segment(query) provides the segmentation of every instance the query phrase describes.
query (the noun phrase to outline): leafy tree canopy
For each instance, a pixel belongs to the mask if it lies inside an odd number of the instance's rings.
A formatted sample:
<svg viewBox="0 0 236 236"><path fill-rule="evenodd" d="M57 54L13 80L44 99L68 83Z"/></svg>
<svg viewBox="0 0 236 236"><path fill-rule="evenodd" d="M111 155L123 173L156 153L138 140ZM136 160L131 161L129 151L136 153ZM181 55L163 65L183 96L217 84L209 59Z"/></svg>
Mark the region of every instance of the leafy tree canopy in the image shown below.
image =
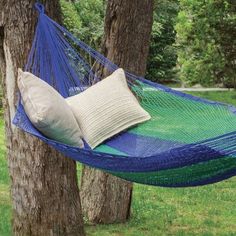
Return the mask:
<svg viewBox="0 0 236 236"><path fill-rule="evenodd" d="M151 41L148 61L147 68L147 78L154 81L165 82L171 81L176 79L176 70L175 70L177 59L177 54L175 44L176 32L174 28L179 6L178 1L174 0L156 0L156 5L154 13L154 20L152 30Z"/></svg>
<svg viewBox="0 0 236 236"><path fill-rule="evenodd" d="M150 49L147 66L147 78L154 81L165 82L180 80L191 85L198 83L205 85L212 85L218 83L223 83L227 86L236 86L236 10L236 5L235 0L156 0L155 4L154 19L151 38ZM106 0L88 0L72 1L60 0L63 12L65 26L78 37L96 49L100 48L103 33L104 19Z"/></svg>
<svg viewBox="0 0 236 236"><path fill-rule="evenodd" d="M190 82L190 84L199 83L205 85L209 85L222 82L229 86L235 85L236 53L236 5L234 0L207 0L203 1L193 0L180 0L180 11L178 15L178 21L175 28L177 32L178 54L178 60L180 67L180 78L184 81Z"/></svg>

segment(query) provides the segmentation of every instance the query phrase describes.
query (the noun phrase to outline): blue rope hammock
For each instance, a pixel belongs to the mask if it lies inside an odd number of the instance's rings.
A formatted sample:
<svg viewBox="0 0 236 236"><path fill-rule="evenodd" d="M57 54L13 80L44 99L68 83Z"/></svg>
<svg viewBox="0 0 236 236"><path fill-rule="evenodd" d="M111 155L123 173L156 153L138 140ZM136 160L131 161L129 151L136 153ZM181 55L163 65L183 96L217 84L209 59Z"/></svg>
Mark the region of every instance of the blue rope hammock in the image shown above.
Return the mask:
<svg viewBox="0 0 236 236"><path fill-rule="evenodd" d="M21 103L19 104L13 123L24 131L37 137L69 157L84 164L106 171L127 180L144 184L173 187L197 186L217 182L236 175L236 108L232 106L199 98L176 91L164 86L126 72L126 76L132 90L140 99L140 104L153 116L150 121L128 130L105 142L94 150L74 147L49 139L41 134L31 123L27 116ZM91 86L101 79L97 68L105 68L111 73L119 67L75 37L71 33L48 17L44 12L44 7L40 4L36 4L39 16L34 39L25 69L39 77L55 88L64 98L73 95L74 91L83 91L85 87ZM88 62L88 57L92 58L95 66L90 66Z"/></svg>

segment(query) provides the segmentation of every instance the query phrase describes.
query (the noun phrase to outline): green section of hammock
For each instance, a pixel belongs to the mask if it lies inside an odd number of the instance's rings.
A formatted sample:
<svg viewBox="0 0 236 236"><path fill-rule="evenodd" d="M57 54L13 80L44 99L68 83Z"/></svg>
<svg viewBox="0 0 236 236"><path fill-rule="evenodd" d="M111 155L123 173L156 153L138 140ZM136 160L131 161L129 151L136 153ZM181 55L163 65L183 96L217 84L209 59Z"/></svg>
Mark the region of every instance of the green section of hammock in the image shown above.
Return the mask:
<svg viewBox="0 0 236 236"><path fill-rule="evenodd" d="M159 90L152 89L150 86L140 83L140 86L136 87L133 89L137 96L141 98L141 103L145 110L146 110L151 114L152 118L151 120L134 128L130 131L141 135L157 137L163 139L186 143L192 143L211 138L235 131L236 123L236 115L231 112L227 106L221 106L204 103L195 100L191 100L188 98L177 96L174 94Z"/></svg>

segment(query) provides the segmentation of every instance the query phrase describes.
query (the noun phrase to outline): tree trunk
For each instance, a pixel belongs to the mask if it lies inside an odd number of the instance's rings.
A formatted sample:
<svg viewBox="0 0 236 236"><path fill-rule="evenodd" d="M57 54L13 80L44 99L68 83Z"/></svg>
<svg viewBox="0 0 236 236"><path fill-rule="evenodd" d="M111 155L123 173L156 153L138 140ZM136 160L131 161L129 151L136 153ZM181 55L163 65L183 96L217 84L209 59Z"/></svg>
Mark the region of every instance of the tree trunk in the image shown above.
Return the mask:
<svg viewBox="0 0 236 236"><path fill-rule="evenodd" d="M17 89L16 80L18 67L23 67L31 44L34 31L37 14L33 7L34 0L0 0L1 11L0 14L0 65L4 95L5 123L8 163L11 180L11 193L13 205L13 234L16 235L73 235L84 235L82 216L75 164L72 160L63 156L36 138L16 128L11 122L14 116L17 102ZM59 20L60 16L59 2L56 0L46 1L47 9L51 16Z"/></svg>
<svg viewBox="0 0 236 236"><path fill-rule="evenodd" d="M145 74L152 23L153 11L153 0L134 0L130 1L120 0L109 0L108 2L105 21L105 29L103 51L106 57L124 69L137 75L143 76ZM105 223L124 222L129 218L132 193L132 184L118 178L94 169L85 166L82 173L81 190L81 198L83 211L90 221L94 223Z"/></svg>

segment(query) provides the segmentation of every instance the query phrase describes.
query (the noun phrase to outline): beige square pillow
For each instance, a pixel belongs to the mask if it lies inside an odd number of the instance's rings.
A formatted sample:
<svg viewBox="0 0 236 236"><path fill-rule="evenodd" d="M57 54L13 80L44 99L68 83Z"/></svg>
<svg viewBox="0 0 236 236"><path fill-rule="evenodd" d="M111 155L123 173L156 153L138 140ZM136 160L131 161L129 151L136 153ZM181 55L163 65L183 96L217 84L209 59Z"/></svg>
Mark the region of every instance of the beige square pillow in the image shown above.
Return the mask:
<svg viewBox="0 0 236 236"><path fill-rule="evenodd" d="M24 72L20 69L18 69L18 85L21 95L24 108L27 115L31 121L34 126L42 133L46 136L50 138L69 145L83 147L82 134L73 114L70 108L63 97L52 87L48 84L42 80L32 74L28 72Z"/></svg>
<svg viewBox="0 0 236 236"><path fill-rule="evenodd" d="M74 114L83 134L83 136L92 149L94 148L105 140L132 126L150 119L150 115L141 107L137 100L128 87L123 69L118 69L111 75L79 94L66 99Z"/></svg>

